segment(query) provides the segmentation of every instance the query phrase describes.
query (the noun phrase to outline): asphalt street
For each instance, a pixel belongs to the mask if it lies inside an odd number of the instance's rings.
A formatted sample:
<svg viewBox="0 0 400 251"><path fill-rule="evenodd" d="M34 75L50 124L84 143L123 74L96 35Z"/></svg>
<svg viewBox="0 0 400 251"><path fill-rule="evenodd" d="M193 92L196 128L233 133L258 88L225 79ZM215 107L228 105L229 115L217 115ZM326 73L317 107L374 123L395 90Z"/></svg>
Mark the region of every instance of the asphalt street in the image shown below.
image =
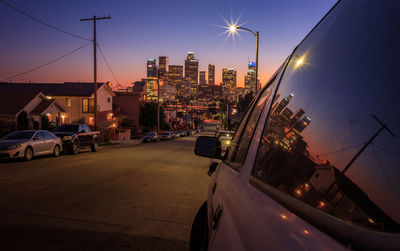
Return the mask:
<svg viewBox="0 0 400 251"><path fill-rule="evenodd" d="M96 153L86 151L75 156L63 155L57 158L49 157L40 157L29 162L19 161L9 161L0 163L0 250L187 250L191 224L197 210L206 199L208 183L207 169L208 159L198 157L193 154L195 135L164 142L140 144L135 146L106 148Z"/></svg>

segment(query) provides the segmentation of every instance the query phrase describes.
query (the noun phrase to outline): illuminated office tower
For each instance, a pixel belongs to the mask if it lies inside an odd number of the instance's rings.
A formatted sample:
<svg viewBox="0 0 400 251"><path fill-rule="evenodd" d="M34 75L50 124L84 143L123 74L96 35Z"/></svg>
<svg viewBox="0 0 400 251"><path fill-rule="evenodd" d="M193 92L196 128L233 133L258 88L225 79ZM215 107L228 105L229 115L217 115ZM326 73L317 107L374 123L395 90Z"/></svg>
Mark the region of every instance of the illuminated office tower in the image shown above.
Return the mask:
<svg viewBox="0 0 400 251"><path fill-rule="evenodd" d="M236 80L237 72L232 68L223 68L222 71L222 89L224 97L228 98L229 100L233 100L236 92L236 84L237 78Z"/></svg>
<svg viewBox="0 0 400 251"><path fill-rule="evenodd" d="M293 127L293 130L298 131L296 132L301 133L311 122L311 118L307 116L304 116L303 118L297 121Z"/></svg>
<svg viewBox="0 0 400 251"><path fill-rule="evenodd" d="M190 78L193 84L198 84L198 69L199 63L197 59L195 59L194 54L193 52L188 52L187 59L186 57L185 64L185 78Z"/></svg>
<svg viewBox="0 0 400 251"><path fill-rule="evenodd" d="M147 77L150 78L157 78L157 66L156 59L154 59L150 58L149 60L148 58L147 65Z"/></svg>
<svg viewBox="0 0 400 251"><path fill-rule="evenodd" d="M159 59L158 74L158 78L162 80L167 81L168 79L168 57L166 56L160 56Z"/></svg>
<svg viewBox="0 0 400 251"><path fill-rule="evenodd" d="M200 71L199 74L200 81L199 79L200 85L207 85L206 78L206 73L205 71Z"/></svg>
<svg viewBox="0 0 400 251"><path fill-rule="evenodd" d="M209 64L208 67L208 85L215 85L215 65L211 64Z"/></svg>
<svg viewBox="0 0 400 251"><path fill-rule="evenodd" d="M173 85L174 86L181 84L181 83L183 80L183 66L179 65L170 65L169 68L168 76L168 80L169 84Z"/></svg>
<svg viewBox="0 0 400 251"><path fill-rule="evenodd" d="M290 119L290 124L293 126L305 113L306 112L302 109L299 109Z"/></svg>
<svg viewBox="0 0 400 251"><path fill-rule="evenodd" d="M253 62L249 62L248 65L248 69L247 74L244 78L244 88L245 88L244 92L245 94L252 93L254 96L256 93L256 80L255 67L255 63Z"/></svg>
<svg viewBox="0 0 400 251"><path fill-rule="evenodd" d="M276 114L277 114L281 113L286 106L287 106L294 95L292 94L291 94L286 97L282 99L275 109L273 113Z"/></svg>

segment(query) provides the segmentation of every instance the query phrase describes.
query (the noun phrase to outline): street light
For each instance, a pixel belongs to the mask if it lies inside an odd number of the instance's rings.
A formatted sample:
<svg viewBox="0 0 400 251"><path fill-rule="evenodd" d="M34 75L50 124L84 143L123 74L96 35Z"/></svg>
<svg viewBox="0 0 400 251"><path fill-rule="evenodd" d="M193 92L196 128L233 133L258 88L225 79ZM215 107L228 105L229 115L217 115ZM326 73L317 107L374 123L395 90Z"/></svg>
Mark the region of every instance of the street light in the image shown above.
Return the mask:
<svg viewBox="0 0 400 251"><path fill-rule="evenodd" d="M228 29L231 34L235 34L237 31L238 30L245 30L249 32L255 36L256 38L256 68L255 72L256 82L256 86L255 91L257 92L253 94L255 95L258 91L258 57L259 39L259 31L255 32L249 29L244 27L238 26L235 24L231 25L229 25Z"/></svg>

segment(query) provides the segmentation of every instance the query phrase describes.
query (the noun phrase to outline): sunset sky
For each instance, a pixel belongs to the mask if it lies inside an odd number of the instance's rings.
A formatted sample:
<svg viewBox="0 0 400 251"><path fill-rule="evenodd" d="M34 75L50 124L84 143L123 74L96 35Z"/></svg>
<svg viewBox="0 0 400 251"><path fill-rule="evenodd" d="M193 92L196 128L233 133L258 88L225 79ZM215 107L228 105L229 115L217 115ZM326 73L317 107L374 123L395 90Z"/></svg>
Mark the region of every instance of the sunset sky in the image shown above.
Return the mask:
<svg viewBox="0 0 400 251"><path fill-rule="evenodd" d="M247 60L255 60L255 37L248 32L240 32L241 38L229 39L221 26L226 26L225 21L237 20L244 27L260 32L259 76L263 85L292 50L334 4L335 0L235 1L205 1L182 0L159 1L97 0L79 1L75 0L63 1L40 0L36 1L20 0L4 0L16 7L45 22L71 33L91 39L93 35L93 22L80 22L81 18L110 15L113 19L97 21L97 34L98 42L120 84L125 86L146 76L146 62L148 58L169 57L169 64L184 65L184 60L188 51L193 51L200 64L199 70L207 71L207 65L211 63L216 65L216 84L221 82L221 68L230 67L237 70L238 86L243 86L243 79L247 69ZM35 21L10 8L0 1L1 40L0 45L0 81L9 81L8 77L43 64L78 48L88 42L57 31ZM88 82L93 81L93 46L90 44L71 55L38 70L12 79L12 82L69 82L73 81ZM98 52L98 81L108 81L117 83Z"/></svg>

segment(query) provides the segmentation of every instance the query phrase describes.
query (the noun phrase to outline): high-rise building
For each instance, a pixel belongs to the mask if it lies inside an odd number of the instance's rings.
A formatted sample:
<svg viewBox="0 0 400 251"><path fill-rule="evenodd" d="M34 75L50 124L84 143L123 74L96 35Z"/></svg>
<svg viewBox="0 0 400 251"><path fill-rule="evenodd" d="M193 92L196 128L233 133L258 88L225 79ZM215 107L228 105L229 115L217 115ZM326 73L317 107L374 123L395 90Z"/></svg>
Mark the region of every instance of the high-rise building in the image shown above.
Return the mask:
<svg viewBox="0 0 400 251"><path fill-rule="evenodd" d="M144 82L145 82L146 89L145 87L147 97L147 101L153 102L157 102L158 96L158 79L153 77L148 77L150 78L145 78L141 80Z"/></svg>
<svg viewBox="0 0 400 251"><path fill-rule="evenodd" d="M169 66L168 77L168 81L171 85L176 86L182 82L183 80L183 66L179 65L171 65Z"/></svg>
<svg viewBox="0 0 400 251"><path fill-rule="evenodd" d="M256 84L255 63L253 62L249 62L248 65L248 69L247 74L244 78L244 82L245 94L252 93L254 96L256 93Z"/></svg>
<svg viewBox="0 0 400 251"><path fill-rule="evenodd" d="M288 105L290 101L294 96L292 93L286 97L283 98L276 107L273 113L276 114L278 114L282 112L284 108Z"/></svg>
<svg viewBox="0 0 400 251"><path fill-rule="evenodd" d="M299 109L290 119L290 124L293 125L305 114L305 111L303 109Z"/></svg>
<svg viewBox="0 0 400 251"><path fill-rule="evenodd" d="M211 64L209 64L208 67L208 84L211 85L215 85L215 65Z"/></svg>
<svg viewBox="0 0 400 251"><path fill-rule="evenodd" d="M168 57L166 56L160 56L159 59L158 76L159 79L166 81L168 80Z"/></svg>
<svg viewBox="0 0 400 251"><path fill-rule="evenodd" d="M236 80L237 72L232 68L223 68L222 71L222 89L224 97L229 98L227 99L232 100L236 99L234 97L236 93L236 89L237 79Z"/></svg>
<svg viewBox="0 0 400 251"><path fill-rule="evenodd" d="M185 78L190 78L192 82L193 83L198 84L198 69L199 63L197 59L195 59L194 54L193 52L188 52L187 59L186 57L185 64Z"/></svg>
<svg viewBox="0 0 400 251"><path fill-rule="evenodd" d="M199 79L200 77L199 83L200 81L200 85L205 85L207 84L206 79L206 72L204 71L200 71L199 74Z"/></svg>
<svg viewBox="0 0 400 251"><path fill-rule="evenodd" d="M157 78L157 64L156 59L154 59L150 58L149 60L148 58L147 65L147 77L150 78Z"/></svg>

